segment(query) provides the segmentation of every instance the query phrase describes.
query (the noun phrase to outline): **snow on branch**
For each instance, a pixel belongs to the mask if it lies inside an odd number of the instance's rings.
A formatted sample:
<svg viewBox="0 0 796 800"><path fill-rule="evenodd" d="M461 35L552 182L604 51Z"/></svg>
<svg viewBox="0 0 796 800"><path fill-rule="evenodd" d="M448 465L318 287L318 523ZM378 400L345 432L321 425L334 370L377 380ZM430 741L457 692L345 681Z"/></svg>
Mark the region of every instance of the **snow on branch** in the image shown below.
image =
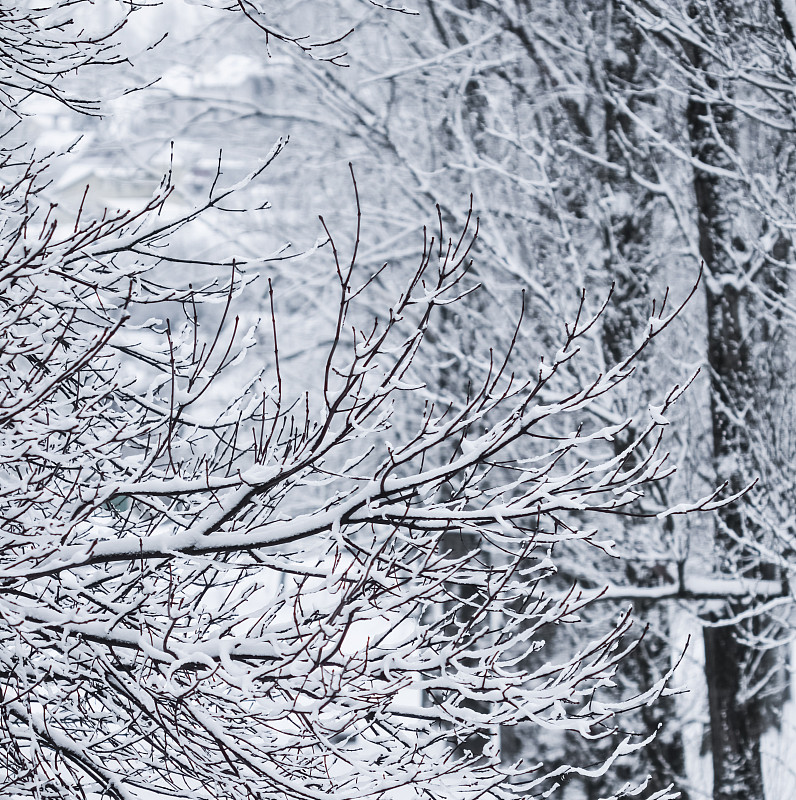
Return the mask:
<svg viewBox="0 0 796 800"><path fill-rule="evenodd" d="M556 566L549 556L557 542L612 551L587 519L628 512L644 488L672 473L662 444L663 416L683 390L670 391L620 453L607 443L630 423L594 426L589 406L632 376L634 359L677 315L662 318L623 362L576 388L558 378L581 353L578 342L596 321L582 307L544 369L527 368L519 349L520 323L502 356L493 354L484 378L457 406L418 401L413 366L441 307L469 295L470 254L479 227L471 212L458 236L443 240L425 231L416 266L373 319L362 315L372 289L393 285L357 269L358 227L351 256L344 256L328 227L326 248L337 276L338 304L323 369L293 387L280 370L279 298L270 286L271 364L212 415L206 393L236 367L256 333L241 335L234 312L242 277L234 270L202 287L167 282L146 242L163 242L196 214L164 227L157 215L170 190L169 183L141 213L84 221L62 236L54 222L35 225L35 176L3 190L17 228L4 238L0 340L2 344L2 510L0 668L4 679L2 721L10 744L3 779L30 792L45 779L43 764L65 765L48 773L64 797L81 786L122 798L190 792L195 796L383 797L410 785L430 797L512 796L509 780L542 789L562 773L502 763L494 742L475 757L467 743L502 726L530 723L592 737L612 730L616 713L653 700L663 689L663 679L635 698L600 697L633 644L630 615L563 661L527 673L518 665L542 646L540 631L551 624L576 624L589 598L579 591L558 597L544 588ZM222 300L222 314L214 329L200 323L204 305ZM398 407L415 416L414 431L404 435L392 425ZM454 554L448 544L455 535L475 537L472 551Z"/></svg>
<svg viewBox="0 0 796 800"><path fill-rule="evenodd" d="M456 236L425 229L413 271L363 271L358 262L361 214L357 183L355 239L348 255L328 224L314 257L326 257L337 287L328 344L318 369L287 373L284 342L292 323L269 280L264 325L245 326L236 310L251 281L233 258L192 263L169 252L177 233L261 176L282 143L239 185L217 190L220 163L205 204L173 220L163 213L173 188L171 171L143 208L91 217L82 206L68 231L40 196L45 162L3 150L0 216L0 788L12 797L214 798L509 798L548 791L567 773L598 776L644 742L622 742L596 767L502 763L498 731L524 723L593 739L617 732L619 716L662 695L668 674L631 697L616 695L614 678L638 641L629 611L600 633L583 632L574 651L543 659L544 631L555 625L582 625L580 613L593 599L575 588L563 596L549 590L559 544L613 554L614 546L598 532L603 519L635 512L638 496L673 472L663 442L667 413L686 387L675 387L638 419L598 424L589 409L633 376L635 359L678 315L658 313L635 348L621 362L575 385L571 365L589 350L580 346L606 306L590 316L584 293L574 320L562 320L560 349L541 363L522 353L523 300L510 342L490 350L482 376L450 401L435 401L416 364L441 332L440 313L477 290L468 273L479 224L471 209ZM12 36L9 92L39 92L86 111L50 82L59 75L104 59L114 33L87 34L79 24L86 5L69 0L44 13L29 5L0 13L0 36ZM260 5L244 0L238 9L263 26ZM246 358L260 341L271 351L252 366ZM266 35L315 48L267 26ZM50 46L60 55L52 67L41 55ZM618 448L612 442L619 431L631 432Z"/></svg>

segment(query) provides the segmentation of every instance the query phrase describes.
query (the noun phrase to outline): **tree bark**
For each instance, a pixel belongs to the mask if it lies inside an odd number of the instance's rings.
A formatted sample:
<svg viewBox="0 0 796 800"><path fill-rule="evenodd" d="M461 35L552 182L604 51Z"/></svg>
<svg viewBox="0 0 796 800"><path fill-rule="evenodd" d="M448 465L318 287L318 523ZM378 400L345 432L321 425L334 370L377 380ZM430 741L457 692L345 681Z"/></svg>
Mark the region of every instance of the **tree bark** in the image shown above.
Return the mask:
<svg viewBox="0 0 796 800"><path fill-rule="evenodd" d="M760 435L759 396L761 376L757 364L771 343L769 314L757 297L753 281L765 280L765 267L758 276L751 276L746 243L733 231L735 214L739 213L738 182L729 176L737 170L732 158L739 145L738 124L728 85L720 86L705 51L694 45L687 49L695 73L702 76L703 86L693 93L686 109L691 154L697 161L693 173L700 255L704 262L707 323L707 358L710 369L710 395L714 463L718 480L727 480L729 492L739 492L753 479L752 449L756 436ZM750 689L757 677L751 665L760 658L755 648L738 635L749 628L730 624L704 629L705 667L709 709L715 800L764 800L760 737L766 725L763 705ZM762 533L748 513L748 499L743 499L718 511L715 539L722 570L761 578L771 571L747 543L753 543ZM734 11L733 4L720 2L715 5L728 29ZM723 614L713 615L713 622L749 608L735 603L728 603ZM692 5L692 16L698 16L700 4ZM728 98L728 102L713 102L711 96Z"/></svg>

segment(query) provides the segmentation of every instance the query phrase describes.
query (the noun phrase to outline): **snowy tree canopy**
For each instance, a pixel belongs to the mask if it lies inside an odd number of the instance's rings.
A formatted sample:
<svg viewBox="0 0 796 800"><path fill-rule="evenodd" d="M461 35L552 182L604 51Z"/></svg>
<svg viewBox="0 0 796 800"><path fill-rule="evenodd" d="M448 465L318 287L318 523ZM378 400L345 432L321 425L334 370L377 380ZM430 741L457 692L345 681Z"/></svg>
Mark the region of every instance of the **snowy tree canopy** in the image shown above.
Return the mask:
<svg viewBox="0 0 796 800"><path fill-rule="evenodd" d="M573 775L601 776L657 732L623 732L622 716L665 695L669 666L632 693L617 689L618 676L643 635L626 607L599 631L583 623L582 612L604 594L555 581L558 551L616 555L606 524L636 514L657 519L722 508L730 501L715 489L650 513L637 501L674 472L665 444L672 408L689 385L690 373L629 414L617 415L608 401L636 379L635 371L697 290L698 277L673 301L666 294L650 303L643 323L612 363L596 363L591 339L611 304L610 281L599 299L573 288L572 316L553 319L559 340L541 358L527 354L524 293L514 292L509 337L474 349L460 390L433 386L420 366L439 359L449 320L479 295L471 269L481 233L472 197L454 223L432 206L417 216L411 264L363 265L362 203L356 168L344 188L352 209L343 231L323 219L301 221L318 241L305 260L330 276L335 295L317 319L302 318L267 270L283 256L260 252L248 263L223 233L226 220L263 210L254 201L285 145L270 143L243 179L229 184L221 155L200 203L185 210L176 171L166 171L151 198L133 209L94 211L89 186L76 206L60 206L48 178L66 152L40 153L23 137L37 97L83 115L103 113L93 69L112 76L125 70L125 24L149 8L67 0L0 10L2 113L2 261L0 265L0 678L0 791L9 798L473 798L518 798L546 793ZM501 730L528 723L554 736L610 740L596 764L508 761L500 750ZM329 37L287 33L264 4L243 1L216 7L298 58L338 70L346 30ZM546 639L559 626L577 631L567 652L546 650ZM646 798L674 798L671 786L655 785ZM250 320L254 288L263 302ZM638 791L616 783L616 797Z"/></svg>

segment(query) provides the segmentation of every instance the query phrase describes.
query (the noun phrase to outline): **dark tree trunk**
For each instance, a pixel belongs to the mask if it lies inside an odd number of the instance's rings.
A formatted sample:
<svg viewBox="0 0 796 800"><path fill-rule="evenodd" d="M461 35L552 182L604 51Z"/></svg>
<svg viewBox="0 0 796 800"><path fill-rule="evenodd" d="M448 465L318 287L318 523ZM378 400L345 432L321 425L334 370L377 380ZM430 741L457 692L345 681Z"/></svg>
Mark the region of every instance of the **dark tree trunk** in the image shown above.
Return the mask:
<svg viewBox="0 0 796 800"><path fill-rule="evenodd" d="M738 146L736 118L728 86L719 85L704 50L694 46L687 51L696 74L702 75L703 85L695 89L686 111L692 156L700 162L695 165L693 180L696 204L700 254L705 263L705 287L714 464L718 480L727 480L730 492L738 492L754 478L753 447L765 434L760 425L763 386L777 376L764 377L758 364L768 360L775 341L771 330L772 317L759 299L753 282L769 281L771 269L766 267L751 276L750 246L734 233L734 219L740 212L739 183L729 176L736 169L732 156ZM728 625L704 629L706 679L709 705L715 800L763 800L764 796L760 738L767 723L763 702L749 690L760 676L760 653L746 643L760 622L748 626ZM762 564L752 545L763 534L749 513L748 500L743 499L718 511L715 537L722 570L751 577L774 577L772 567ZM716 3L725 30L732 30L733 4ZM749 607L732 601L725 607L725 619ZM708 102L707 94L728 98L730 102ZM697 18L701 4L693 4L693 16Z"/></svg>
<svg viewBox="0 0 796 800"><path fill-rule="evenodd" d="M706 675L711 726L711 739L714 780L713 796L715 800L752 800L764 798L760 744L761 722L757 703L741 702L743 674L742 669L750 649L739 643L733 626L714 628L705 628L704 638Z"/></svg>

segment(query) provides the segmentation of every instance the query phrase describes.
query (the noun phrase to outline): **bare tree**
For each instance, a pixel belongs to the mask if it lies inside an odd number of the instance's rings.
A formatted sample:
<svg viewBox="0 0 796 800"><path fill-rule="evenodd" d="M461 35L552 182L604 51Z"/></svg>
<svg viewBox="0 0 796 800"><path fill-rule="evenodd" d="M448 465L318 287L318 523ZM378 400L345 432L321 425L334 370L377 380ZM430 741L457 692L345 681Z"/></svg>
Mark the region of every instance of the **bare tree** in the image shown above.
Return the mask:
<svg viewBox="0 0 796 800"><path fill-rule="evenodd" d="M568 775L599 776L643 743L620 738L597 766L504 763L496 730L523 723L591 738L614 735L619 716L665 692L666 673L635 695L616 697L612 681L636 643L627 609L606 631L576 637L578 647L529 671L519 666L545 646L539 632L553 625L582 625L577 614L600 594L552 584L557 547L613 549L591 522L633 512L639 493L673 472L661 441L668 411L686 387L669 389L618 452L611 442L631 425L628 419L598 424L588 411L630 379L640 355L681 311L659 303L628 353L609 368L573 369L603 310L588 315L584 300L562 331L558 351L531 365L519 350L522 314L506 350L473 353L473 381L464 393L440 404L415 370L442 307L466 304L475 287L468 274L477 227L470 214L455 237L425 232L415 268L407 277L358 267L361 213L355 180L356 234L346 255L323 220L320 252L336 275L337 298L324 353L308 353L304 369L288 368L285 347L300 320L280 314L280 297L270 283L264 324L244 331L234 310L251 279L235 260L184 258L185 239L203 215L226 212L241 186L225 187L220 163L202 206L175 217L170 211L174 175L167 173L151 201L135 212L109 210L94 219L82 204L73 217L42 200L44 160L3 152L0 324L0 473L0 677L0 787L7 796L44 798L99 797L513 797L550 788ZM83 53L78 15L49 28ZM670 513L712 509L722 504L713 492ZM247 369L258 336L271 344L268 361ZM469 552L453 553L444 543L457 533L476 543ZM241 185L256 183L282 148L281 142ZM476 754L469 747L476 735L487 742ZM19 30L37 22L20 14ZM664 786L654 797L674 797Z"/></svg>
<svg viewBox="0 0 796 800"><path fill-rule="evenodd" d="M280 378L277 315L272 310L273 363L220 413L210 412L200 400L233 362L235 324L202 335L197 307L236 287L167 285L134 254L164 238L175 224L159 224L142 216L85 223L61 239L54 224L12 243L5 260L4 498L3 643L5 761L3 785L22 796L65 796L86 791L133 798L137 793L309 797L333 790L338 796L379 794L410 784L429 794L494 790L510 776L533 785L552 778L534 767L505 769L494 749L474 759L455 747L479 730L526 720L587 734L629 704L598 701L600 690L633 645L621 644L631 622L625 613L610 634L532 675L511 669L519 651L540 647L533 630L552 622L570 622L589 599L575 589L563 596L546 596L541 585L554 568L546 553L557 542L572 540L605 549L596 531L577 529L567 517L571 510L618 514L634 499L639 486L669 474L657 443L628 471L622 455L595 460L592 450L616 428L567 432L551 442L551 422L566 421L631 375L634 355L577 391L554 392L555 377L577 354L577 342L593 321L573 323L557 356L525 379L510 371L508 354L458 408L429 406L411 439L391 444L386 440L395 396L408 389L412 362L436 307L460 293L467 266L468 241L427 242L417 272L382 320L348 328L371 275L356 283L354 264L335 254L340 286L338 326L316 383L292 393ZM484 566L477 551L453 558L438 545L444 532L475 531L506 554L503 564ZM450 599L450 586L478 585L478 604L461 622L456 605L436 620L421 612ZM186 318L131 324L140 306L152 310L183 304ZM21 185L20 225L33 231L28 185ZM651 419L632 449L656 438L660 422ZM471 698L488 703L489 714L475 715L465 708ZM660 683L629 703L648 702L661 688ZM434 701L421 709L410 693L423 692ZM526 459L505 454L521 442ZM516 608L506 625L504 608L510 601ZM666 396L662 414L681 391ZM713 495L692 508L712 507ZM162 198L146 210L155 216Z"/></svg>

